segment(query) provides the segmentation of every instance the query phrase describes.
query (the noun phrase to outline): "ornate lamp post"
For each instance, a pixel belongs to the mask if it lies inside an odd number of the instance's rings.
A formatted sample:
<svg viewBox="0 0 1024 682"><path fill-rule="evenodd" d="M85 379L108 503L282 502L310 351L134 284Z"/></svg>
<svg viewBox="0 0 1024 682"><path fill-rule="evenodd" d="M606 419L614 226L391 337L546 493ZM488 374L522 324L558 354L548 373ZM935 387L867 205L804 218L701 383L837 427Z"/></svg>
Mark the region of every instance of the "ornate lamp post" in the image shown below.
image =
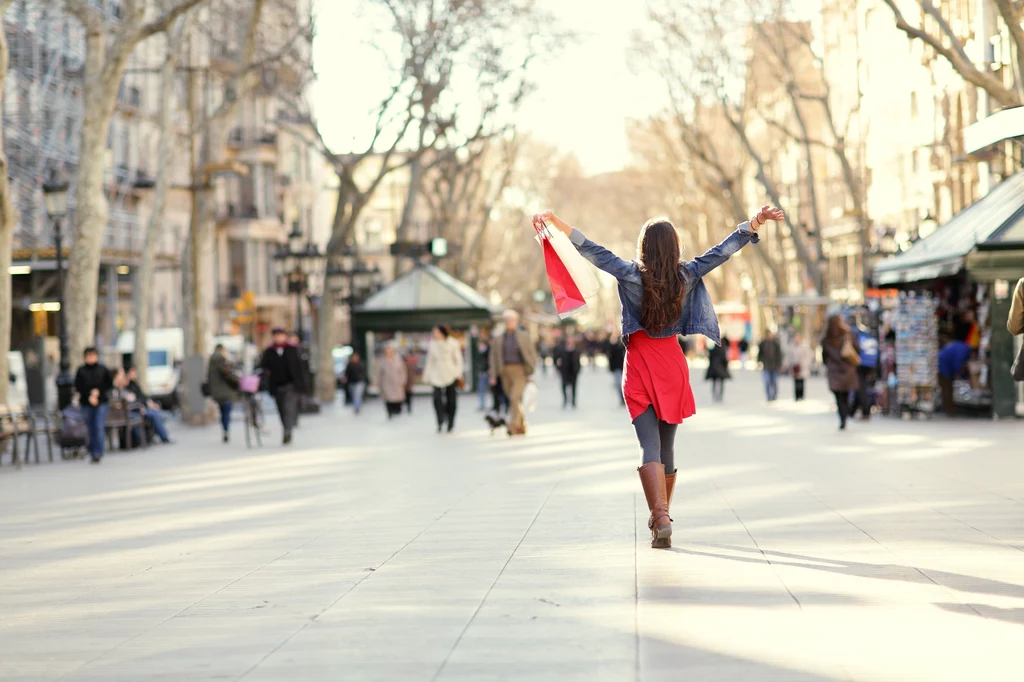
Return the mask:
<svg viewBox="0 0 1024 682"><path fill-rule="evenodd" d="M54 224L54 236L56 252L56 265L58 281L59 323L59 347L60 351L59 370L56 380L58 404L58 409L62 410L72 402L74 380L71 374L68 342L65 319L64 298L62 223L66 214L67 206L68 183L54 179L43 184L44 201L47 213Z"/></svg>
<svg viewBox="0 0 1024 682"><path fill-rule="evenodd" d="M333 265L327 269L325 285L344 294L340 299L349 308L350 342L354 349L361 352L363 349L357 347L354 317L354 309L382 287L383 275L377 265L371 267L361 260L356 249L346 249L339 264Z"/></svg>
<svg viewBox="0 0 1024 682"><path fill-rule="evenodd" d="M280 245L274 257L281 265L282 275L288 279L288 293L295 294L296 300L296 332L305 343L303 324L302 307L302 300L308 293L309 275L321 269L324 256L316 245L308 241L303 245L304 236L296 225L288 236L288 243Z"/></svg>

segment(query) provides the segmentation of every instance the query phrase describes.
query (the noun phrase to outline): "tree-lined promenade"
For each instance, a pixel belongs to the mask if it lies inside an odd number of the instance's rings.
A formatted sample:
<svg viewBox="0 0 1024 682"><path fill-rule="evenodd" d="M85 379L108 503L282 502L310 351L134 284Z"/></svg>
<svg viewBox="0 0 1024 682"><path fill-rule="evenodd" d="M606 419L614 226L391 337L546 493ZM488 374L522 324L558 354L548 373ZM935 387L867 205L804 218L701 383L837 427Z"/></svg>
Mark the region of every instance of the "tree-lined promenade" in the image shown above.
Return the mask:
<svg viewBox="0 0 1024 682"><path fill-rule="evenodd" d="M1024 674L1019 635L1024 601L1020 474L1012 424L995 424L981 436L969 423L874 422L837 434L823 380L810 380L808 402L763 404L758 376L738 370L723 403L711 405L705 386L697 386L698 414L680 428L672 551L648 548L647 509L635 482L639 453L605 371L583 369L579 409L563 413L554 380L541 380L541 403L526 439L492 438L465 401L457 433L436 435L428 404L386 425L383 407L373 401L358 418L333 411L304 420L292 448L222 446L216 428L184 432L178 445L109 457L100 469L73 461L0 474L0 676L5 680L433 680L834 680L1012 681Z"/></svg>

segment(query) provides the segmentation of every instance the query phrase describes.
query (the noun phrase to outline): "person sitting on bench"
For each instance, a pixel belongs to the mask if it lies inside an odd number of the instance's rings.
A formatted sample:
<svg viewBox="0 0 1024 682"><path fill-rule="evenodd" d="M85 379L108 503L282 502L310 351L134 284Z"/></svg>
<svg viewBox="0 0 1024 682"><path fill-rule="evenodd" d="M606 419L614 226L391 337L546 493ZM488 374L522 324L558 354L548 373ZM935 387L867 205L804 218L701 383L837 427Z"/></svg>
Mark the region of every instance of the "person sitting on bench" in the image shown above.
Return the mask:
<svg viewBox="0 0 1024 682"><path fill-rule="evenodd" d="M130 367L127 371L127 381L126 392L130 394L129 399L142 405L142 415L145 421L162 443L169 444L173 442L168 433L164 422L164 418L159 405L146 394L138 383L137 369ZM133 434L133 440L140 443L142 438L137 438L138 434Z"/></svg>

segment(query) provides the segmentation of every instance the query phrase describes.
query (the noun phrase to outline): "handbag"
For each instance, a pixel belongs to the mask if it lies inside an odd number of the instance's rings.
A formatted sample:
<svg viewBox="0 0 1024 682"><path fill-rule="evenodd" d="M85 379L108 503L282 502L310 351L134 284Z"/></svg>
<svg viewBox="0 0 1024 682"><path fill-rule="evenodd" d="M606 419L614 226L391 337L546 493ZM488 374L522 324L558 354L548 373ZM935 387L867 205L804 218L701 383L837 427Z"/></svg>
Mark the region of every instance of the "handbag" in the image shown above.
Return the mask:
<svg viewBox="0 0 1024 682"><path fill-rule="evenodd" d="M521 399L521 406L524 412L531 413L536 409L539 396L539 389L533 381L529 381L524 388Z"/></svg>
<svg viewBox="0 0 1024 682"><path fill-rule="evenodd" d="M861 364L860 354L858 353L850 340L846 339L841 347L840 354L844 361L856 367Z"/></svg>

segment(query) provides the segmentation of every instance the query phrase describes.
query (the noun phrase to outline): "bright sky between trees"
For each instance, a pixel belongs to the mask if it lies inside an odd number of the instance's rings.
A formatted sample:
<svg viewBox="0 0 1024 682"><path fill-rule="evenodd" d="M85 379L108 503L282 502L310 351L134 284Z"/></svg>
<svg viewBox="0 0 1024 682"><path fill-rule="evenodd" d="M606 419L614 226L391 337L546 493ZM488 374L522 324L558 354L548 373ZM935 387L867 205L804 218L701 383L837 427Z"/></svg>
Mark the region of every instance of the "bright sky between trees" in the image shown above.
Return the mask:
<svg viewBox="0 0 1024 682"><path fill-rule="evenodd" d="M519 129L578 156L586 171L596 173L622 168L629 160L625 129L627 118L645 118L661 108L665 100L663 87L656 75L635 75L630 67L631 34L645 22L644 0L541 0L559 19L561 27L574 31L578 39L562 47L559 56L533 71L537 88L519 115ZM311 92L313 106L328 143L338 151L350 151L365 143L362 137L372 124L369 112L386 93L390 79L382 52L387 53L388 46L371 47L372 36L367 18L359 14L360 0L316 0L317 34L313 55L319 77Z"/></svg>

